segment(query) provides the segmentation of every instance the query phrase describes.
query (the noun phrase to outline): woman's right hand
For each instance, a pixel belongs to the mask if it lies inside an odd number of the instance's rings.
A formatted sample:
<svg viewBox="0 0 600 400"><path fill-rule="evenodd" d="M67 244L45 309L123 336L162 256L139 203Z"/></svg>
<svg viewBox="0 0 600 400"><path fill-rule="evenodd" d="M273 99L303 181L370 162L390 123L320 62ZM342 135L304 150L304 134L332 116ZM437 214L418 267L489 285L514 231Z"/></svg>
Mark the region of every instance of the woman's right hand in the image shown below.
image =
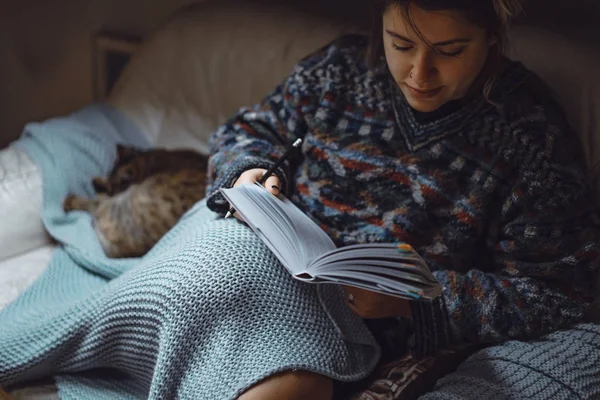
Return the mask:
<svg viewBox="0 0 600 400"><path fill-rule="evenodd" d="M268 170L260 168L256 168L254 169L246 170L241 174L234 184L234 187L244 184L253 184L259 181ZM276 196L280 194L281 183L277 175L273 174L263 183L263 186L271 193ZM233 215L240 221L244 222L244 220L238 212Z"/></svg>

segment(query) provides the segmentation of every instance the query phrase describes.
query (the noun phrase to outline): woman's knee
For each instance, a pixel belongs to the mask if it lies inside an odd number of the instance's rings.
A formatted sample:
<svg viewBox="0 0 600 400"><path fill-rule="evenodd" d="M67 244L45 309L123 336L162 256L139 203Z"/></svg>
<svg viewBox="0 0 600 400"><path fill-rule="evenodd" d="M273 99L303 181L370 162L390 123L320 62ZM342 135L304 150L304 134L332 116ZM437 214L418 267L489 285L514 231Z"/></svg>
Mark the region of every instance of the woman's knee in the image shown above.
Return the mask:
<svg viewBox="0 0 600 400"><path fill-rule="evenodd" d="M253 386L240 396L237 400L302 400L306 399L317 400L331 400L333 396L333 383L331 378L316 373L305 371L287 371L269 377Z"/></svg>
<svg viewBox="0 0 600 400"><path fill-rule="evenodd" d="M290 278L272 255L265 249L261 252L254 247L248 248L245 243L236 251L231 251L226 245L216 246L213 252L203 251L201 255L193 257L186 257L193 262L172 267L167 279L171 282L174 291L180 296L187 298L199 297L205 299L211 299L211 303L226 302L230 306L238 300L242 303L262 300L272 296L274 287L281 287L283 279Z"/></svg>

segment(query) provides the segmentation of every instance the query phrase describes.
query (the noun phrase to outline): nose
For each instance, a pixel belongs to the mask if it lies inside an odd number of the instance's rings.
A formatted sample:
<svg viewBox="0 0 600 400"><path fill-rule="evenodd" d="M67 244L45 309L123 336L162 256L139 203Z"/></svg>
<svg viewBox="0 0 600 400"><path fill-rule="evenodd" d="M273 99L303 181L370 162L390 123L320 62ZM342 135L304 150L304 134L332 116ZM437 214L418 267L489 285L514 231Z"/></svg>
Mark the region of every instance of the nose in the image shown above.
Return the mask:
<svg viewBox="0 0 600 400"><path fill-rule="evenodd" d="M424 86L434 77L437 72L437 68L434 64L432 55L430 50L422 51L417 53L413 62L411 73L412 80L417 83L420 87Z"/></svg>

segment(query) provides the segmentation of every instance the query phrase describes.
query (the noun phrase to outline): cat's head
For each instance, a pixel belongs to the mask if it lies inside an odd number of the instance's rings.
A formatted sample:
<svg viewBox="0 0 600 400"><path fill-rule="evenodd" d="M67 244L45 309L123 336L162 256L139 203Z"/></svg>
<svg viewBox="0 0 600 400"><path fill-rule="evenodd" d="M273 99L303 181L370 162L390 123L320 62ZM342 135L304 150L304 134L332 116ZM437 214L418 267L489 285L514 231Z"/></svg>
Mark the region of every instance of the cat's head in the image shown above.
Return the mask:
<svg viewBox="0 0 600 400"><path fill-rule="evenodd" d="M125 164L129 162L142 152L142 150L131 146L127 146L120 143L116 145L116 159L114 165L116 168L120 165Z"/></svg>
<svg viewBox="0 0 600 400"><path fill-rule="evenodd" d="M133 147L117 144L116 151L116 158L113 168L108 176L107 181L109 187L108 190L109 194L113 194L118 193L126 189L138 179L140 171L135 161L144 151Z"/></svg>

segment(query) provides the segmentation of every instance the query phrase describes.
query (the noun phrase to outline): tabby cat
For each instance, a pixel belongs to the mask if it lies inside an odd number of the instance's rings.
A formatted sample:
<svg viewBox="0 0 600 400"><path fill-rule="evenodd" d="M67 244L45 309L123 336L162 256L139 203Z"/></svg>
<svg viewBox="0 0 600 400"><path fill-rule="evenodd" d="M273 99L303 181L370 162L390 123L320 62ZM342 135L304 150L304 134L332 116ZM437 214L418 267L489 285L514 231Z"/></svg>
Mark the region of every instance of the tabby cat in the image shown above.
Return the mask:
<svg viewBox="0 0 600 400"><path fill-rule="evenodd" d="M86 211L92 214L95 230L107 256L113 258L138 257L148 252L166 232L172 228L184 213L205 196L208 160L206 156L191 150L170 150L162 149L142 150L117 144L117 158L108 178L97 177L91 180L98 196L91 199L71 194L64 199L63 207L66 212L74 210Z"/></svg>

